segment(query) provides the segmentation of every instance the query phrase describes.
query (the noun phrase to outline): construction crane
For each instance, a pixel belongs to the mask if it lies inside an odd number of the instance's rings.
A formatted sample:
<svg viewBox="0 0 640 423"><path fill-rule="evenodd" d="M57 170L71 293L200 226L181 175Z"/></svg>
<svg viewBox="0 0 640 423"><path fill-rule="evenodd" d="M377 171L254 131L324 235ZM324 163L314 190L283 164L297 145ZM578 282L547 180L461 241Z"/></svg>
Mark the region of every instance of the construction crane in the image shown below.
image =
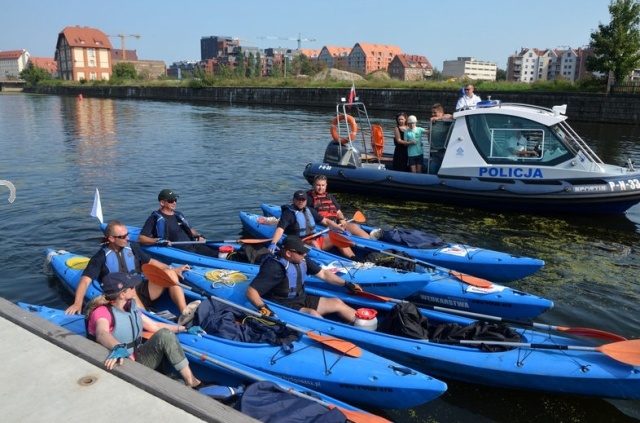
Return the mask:
<svg viewBox="0 0 640 423"><path fill-rule="evenodd" d="M125 39L127 37L133 37L137 39L138 39L142 36L134 34L124 34L120 33L122 34L110 35L107 36L111 37L119 37L121 38L121 42L122 60L126 60Z"/></svg>
<svg viewBox="0 0 640 423"><path fill-rule="evenodd" d="M269 39L284 40L297 41L297 47L299 51L301 48L301 42L313 42L317 39L301 38L301 34L299 34L297 38L289 37L264 36L258 37L256 38L263 39Z"/></svg>

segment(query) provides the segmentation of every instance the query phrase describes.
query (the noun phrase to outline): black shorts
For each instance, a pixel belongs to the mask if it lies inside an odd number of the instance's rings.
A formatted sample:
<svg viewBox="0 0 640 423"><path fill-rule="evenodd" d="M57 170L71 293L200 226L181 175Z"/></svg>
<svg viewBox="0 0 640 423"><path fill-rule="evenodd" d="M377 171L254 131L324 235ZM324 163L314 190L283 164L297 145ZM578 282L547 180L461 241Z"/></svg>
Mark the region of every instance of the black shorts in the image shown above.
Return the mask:
<svg viewBox="0 0 640 423"><path fill-rule="evenodd" d="M315 295L303 294L303 295L290 299L278 301L274 301L282 305L295 310L299 310L304 307L312 309L317 310L320 301L320 297Z"/></svg>
<svg viewBox="0 0 640 423"><path fill-rule="evenodd" d="M145 309L149 310L152 304L152 301L150 297L148 288L149 282L148 280L143 280L140 284L135 287L136 293L141 302Z"/></svg>

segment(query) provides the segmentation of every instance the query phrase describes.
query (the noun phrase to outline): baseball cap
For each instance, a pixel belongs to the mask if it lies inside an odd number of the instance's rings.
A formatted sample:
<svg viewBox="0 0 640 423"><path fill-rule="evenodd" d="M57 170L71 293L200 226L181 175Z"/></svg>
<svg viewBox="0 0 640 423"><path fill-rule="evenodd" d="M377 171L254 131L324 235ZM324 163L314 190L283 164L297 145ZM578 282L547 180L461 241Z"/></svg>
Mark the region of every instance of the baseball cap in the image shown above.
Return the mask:
<svg viewBox="0 0 640 423"><path fill-rule="evenodd" d="M307 199L307 193L303 190L298 190L294 193L293 198L294 199Z"/></svg>
<svg viewBox="0 0 640 423"><path fill-rule="evenodd" d="M410 115L407 120L407 123L417 123L417 119L416 116L412 115Z"/></svg>
<svg viewBox="0 0 640 423"><path fill-rule="evenodd" d="M310 247L302 242L301 238L294 236L287 236L282 245L284 250L293 250L301 254L305 254L310 251Z"/></svg>
<svg viewBox="0 0 640 423"><path fill-rule="evenodd" d="M117 293L127 288L134 288L142 282L142 279L140 275L130 275L126 273L120 272L112 272L114 273L109 273L103 277L101 283L102 289L105 294L112 294Z"/></svg>
<svg viewBox="0 0 640 423"><path fill-rule="evenodd" d="M164 189L159 193L158 197L158 201L164 201L162 200L172 201L178 198L178 195L174 193L171 189Z"/></svg>

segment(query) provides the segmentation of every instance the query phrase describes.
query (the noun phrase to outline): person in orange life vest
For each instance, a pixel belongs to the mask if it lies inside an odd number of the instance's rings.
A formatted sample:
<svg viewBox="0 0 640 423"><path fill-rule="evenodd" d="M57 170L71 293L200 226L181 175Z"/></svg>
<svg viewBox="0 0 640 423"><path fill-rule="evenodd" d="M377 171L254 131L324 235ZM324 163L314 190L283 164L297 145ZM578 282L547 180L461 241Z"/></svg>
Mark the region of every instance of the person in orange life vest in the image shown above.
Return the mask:
<svg viewBox="0 0 640 423"><path fill-rule="evenodd" d="M296 310L317 316L322 316L332 313L338 313L345 322L352 323L355 319L355 310L338 298L321 297L305 293L304 280L307 275L312 275L328 283L344 287L353 293L362 290L359 285L346 281L330 271L322 268L314 261L305 256L310 249L298 236L290 235L284 240L278 257L270 255L262 262L259 272L246 290L245 294L247 298L263 316L269 316L273 314L270 308L265 305L263 298Z"/></svg>
<svg viewBox="0 0 640 423"><path fill-rule="evenodd" d="M273 254L283 234L288 236L293 235L303 238L315 233L315 224L321 224L330 228L342 232L346 231L342 227L328 218L324 218L317 213L315 209L307 206L307 194L304 190L299 190L294 193L292 204L282 206L282 212L269 249ZM318 248L326 251L335 247L327 235L311 238L304 241ZM338 249L342 255L350 259L355 259L355 254L351 248L347 247Z"/></svg>
<svg viewBox="0 0 640 423"><path fill-rule="evenodd" d="M166 359L182 377L188 387L198 387L201 383L193 374L180 344L175 335L179 332L187 332L197 335L205 332L198 326L187 328L181 325L156 322L141 312L135 299L135 289L142 281L141 276L118 272L106 274L102 281L103 295L97 297L89 303L87 311L87 337L111 350L104 364L109 371L117 364L122 366L126 357L156 370ZM143 345L142 341L142 330L154 333Z"/></svg>
<svg viewBox="0 0 640 423"><path fill-rule="evenodd" d="M129 234L125 225L118 221L112 221L107 224L105 231L106 244L92 256L82 275L75 293L74 302L65 310L65 314L76 314L81 312L83 301L89 284L94 280L100 282L107 274L115 272L133 273L140 274L142 264L149 263L164 270L171 279L178 283L178 277L182 275L182 271L190 268L186 265L173 268L157 260L150 258L140 247L137 243L129 241ZM146 280L137 286L133 294L139 306L144 309L149 309L154 301L167 289L172 300L181 312L186 306L184 292L178 284L169 288L165 288Z"/></svg>
<svg viewBox="0 0 640 423"><path fill-rule="evenodd" d="M206 240L200 233L190 226L188 222L182 213L176 210L178 195L170 189L163 189L158 196L158 200L160 204L160 209L151 213L142 228L137 241L142 245L171 246L171 242L178 242L201 241L204 243L197 243L176 245L175 248L179 248L190 252L215 257L219 256L217 250L205 244Z"/></svg>
<svg viewBox="0 0 640 423"><path fill-rule="evenodd" d="M325 175L317 175L314 179L312 190L307 191L307 205L315 209L323 217L334 221L344 229L348 231L352 234L359 237L369 238L369 234L365 231L356 223L352 222L348 222L341 210L340 206L335 197L327 192L327 179Z"/></svg>

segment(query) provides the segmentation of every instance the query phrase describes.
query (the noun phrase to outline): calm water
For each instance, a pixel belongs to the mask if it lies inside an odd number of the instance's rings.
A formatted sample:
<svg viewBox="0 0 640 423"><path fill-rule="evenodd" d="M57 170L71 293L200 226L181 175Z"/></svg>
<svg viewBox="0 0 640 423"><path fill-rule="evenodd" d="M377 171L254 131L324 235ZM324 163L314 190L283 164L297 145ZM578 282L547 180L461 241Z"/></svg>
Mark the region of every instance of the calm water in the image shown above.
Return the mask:
<svg viewBox="0 0 640 423"><path fill-rule="evenodd" d="M96 186L100 189L105 220L117 219L139 227L157 204L157 193L168 186L180 194L179 206L193 225L210 239L229 239L241 234L237 214L240 210L259 212L260 202L286 203L294 190L308 187L301 174L307 162L321 159L328 138L331 110L303 110L118 100L83 99L3 93L0 97L0 179L12 180L17 190L16 202L8 203L9 191L0 186L0 256L4 259L0 295L12 301L23 301L64 308L70 298L43 272L44 248L53 247L91 256L97 249L100 238L97 220L89 216ZM638 270L640 266L640 207L636 206L626 215L606 217L567 217L511 215L427 204L392 202L373 197L339 195L347 215L360 209L371 223L414 227L438 233L444 239L545 259L547 264L540 272L511 285L553 299L557 306L537 321L561 325L595 327L633 338L640 337ZM612 404L603 400L518 392L450 382L450 389L442 398L416 409L390 412L389 416L400 422L640 422L640 401L624 401ZM606 163L624 163L630 155L640 166L640 128L573 124ZM393 111L374 117L391 133ZM620 410L636 414L634 419Z"/></svg>

